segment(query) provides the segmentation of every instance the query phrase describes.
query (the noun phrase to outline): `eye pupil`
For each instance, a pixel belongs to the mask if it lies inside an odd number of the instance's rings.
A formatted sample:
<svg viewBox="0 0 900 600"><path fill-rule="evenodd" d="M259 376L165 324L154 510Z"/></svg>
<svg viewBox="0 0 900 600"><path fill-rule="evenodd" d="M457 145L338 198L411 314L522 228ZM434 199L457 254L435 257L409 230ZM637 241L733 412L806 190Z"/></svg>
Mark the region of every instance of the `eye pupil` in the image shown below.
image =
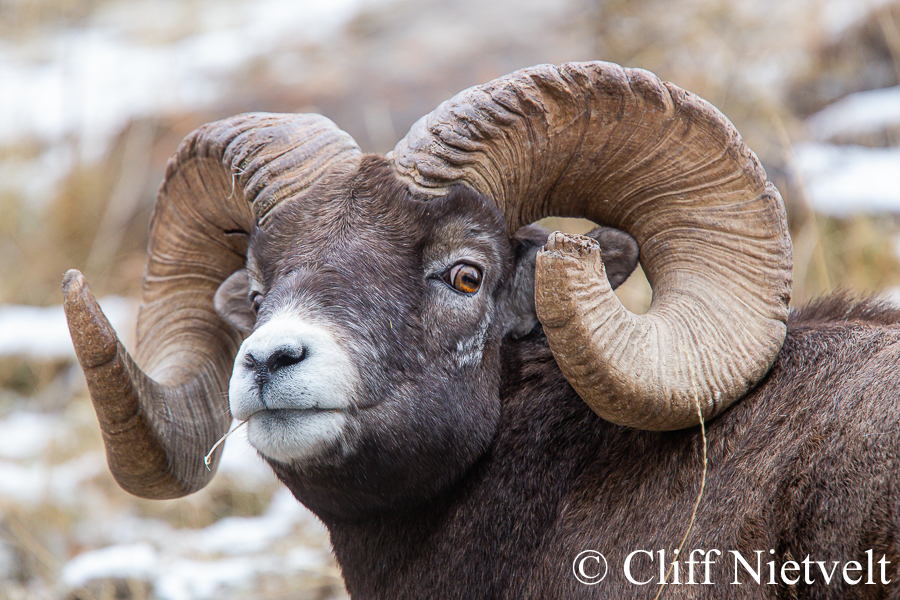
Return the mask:
<svg viewBox="0 0 900 600"><path fill-rule="evenodd" d="M482 277L481 272L475 267L471 265L462 263L453 266L449 274L449 283L458 291L468 294L474 293L479 289Z"/></svg>

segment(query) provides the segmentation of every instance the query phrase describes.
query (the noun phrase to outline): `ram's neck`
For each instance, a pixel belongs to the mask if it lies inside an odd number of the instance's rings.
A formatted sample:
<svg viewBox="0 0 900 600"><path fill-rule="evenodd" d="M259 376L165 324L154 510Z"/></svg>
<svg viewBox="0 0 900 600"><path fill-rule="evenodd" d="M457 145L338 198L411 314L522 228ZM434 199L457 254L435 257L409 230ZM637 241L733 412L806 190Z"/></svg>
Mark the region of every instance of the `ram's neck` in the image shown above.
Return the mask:
<svg viewBox="0 0 900 600"><path fill-rule="evenodd" d="M351 597L356 599L457 598L466 600L528 597L531 576L559 524L559 516L574 479L572 471L584 467L576 455L583 449L572 447L571 427L598 431L596 416L581 402L559 375L559 383L537 377L543 383L541 393L510 380L503 390L504 409L499 432L491 449L450 492L414 509L357 520L324 518ZM524 376L515 365L507 364L503 372ZM558 373L551 357L546 367ZM528 369L536 368L532 360Z"/></svg>
<svg viewBox="0 0 900 600"><path fill-rule="evenodd" d="M341 566L347 587L353 599L457 598L469 600L525 597L518 591L527 581L546 532L554 527L557 520L564 476L557 468L554 480L535 481L531 474L504 468L503 459L492 454L484 459L458 489L415 510L372 517L358 521L327 522L336 556ZM475 589L482 595L473 595Z"/></svg>

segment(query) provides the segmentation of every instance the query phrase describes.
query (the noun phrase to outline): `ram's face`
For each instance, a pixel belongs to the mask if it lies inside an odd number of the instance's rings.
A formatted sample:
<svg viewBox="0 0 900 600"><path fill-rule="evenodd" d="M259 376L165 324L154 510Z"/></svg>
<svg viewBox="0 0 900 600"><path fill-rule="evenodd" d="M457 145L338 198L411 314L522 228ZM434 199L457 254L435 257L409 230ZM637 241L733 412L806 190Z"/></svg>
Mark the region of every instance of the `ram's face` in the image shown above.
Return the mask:
<svg viewBox="0 0 900 600"><path fill-rule="evenodd" d="M256 311L255 325L237 355L229 392L231 412L239 420L249 420L249 440L266 458L295 472L363 469L368 480L389 482L392 495L414 489L418 494L444 484L473 462L490 443L498 419L499 339L511 329L522 329L522 323L504 310L511 292L512 252L501 217L491 203L463 188L428 203L410 198L379 163L356 178L374 183L336 185L313 203L298 202L279 212L273 225L254 234L248 258L249 301Z"/></svg>

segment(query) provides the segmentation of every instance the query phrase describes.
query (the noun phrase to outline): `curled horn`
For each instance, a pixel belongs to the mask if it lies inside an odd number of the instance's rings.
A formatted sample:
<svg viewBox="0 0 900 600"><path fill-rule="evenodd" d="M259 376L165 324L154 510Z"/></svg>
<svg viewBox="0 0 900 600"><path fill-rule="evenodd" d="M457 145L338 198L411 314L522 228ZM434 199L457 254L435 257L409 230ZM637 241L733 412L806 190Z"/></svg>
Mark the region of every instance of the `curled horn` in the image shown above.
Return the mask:
<svg viewBox="0 0 900 600"><path fill-rule="evenodd" d="M645 316L628 312L611 291L597 247L587 240L555 233L537 259L535 294L537 312L556 360L571 385L598 415L618 424L653 430L677 429L697 424L698 402L705 419L713 417L747 392L768 371L783 342L791 287L792 254L783 201L731 123L709 103L648 73L601 62L532 67L464 91L418 121L389 155L398 173L417 194L443 195L451 184L465 183L494 200L505 216L509 232L549 215L582 217L629 232L640 244L641 263L654 292L651 307Z"/></svg>
<svg viewBox="0 0 900 600"><path fill-rule="evenodd" d="M232 422L227 399L228 380L242 336L215 313L212 300L220 283L245 264L248 234L257 226L264 226L280 202L303 194L333 163L356 159L360 152L354 140L323 116L247 114L203 126L187 137L169 163L153 214L139 319L135 360L125 351L78 270L69 270L63 282L64 304L71 334L101 426L110 470L123 489L146 498L178 498L202 488L212 478L219 455L215 454L212 470L207 470L203 458Z"/></svg>

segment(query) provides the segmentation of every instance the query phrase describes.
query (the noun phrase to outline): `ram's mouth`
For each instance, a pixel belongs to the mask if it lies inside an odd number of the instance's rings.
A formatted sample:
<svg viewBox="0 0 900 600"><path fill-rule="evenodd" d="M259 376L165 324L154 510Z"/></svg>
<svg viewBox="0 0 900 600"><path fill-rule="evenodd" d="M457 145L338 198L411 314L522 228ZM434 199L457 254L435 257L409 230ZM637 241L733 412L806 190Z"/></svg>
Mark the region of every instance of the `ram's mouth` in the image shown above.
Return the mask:
<svg viewBox="0 0 900 600"><path fill-rule="evenodd" d="M275 417L281 416L323 413L336 413L347 412L347 409L343 407L326 407L318 405L306 406L271 406L259 400L258 405L241 415L234 414L234 417L239 420L247 420L262 414L270 415Z"/></svg>
<svg viewBox="0 0 900 600"><path fill-rule="evenodd" d="M261 418L270 419L275 421L282 420L286 420L300 417L317 415L327 413L340 413L345 412L341 409L312 407L306 408L263 408L254 412L245 418L249 420L256 418Z"/></svg>
<svg viewBox="0 0 900 600"><path fill-rule="evenodd" d="M309 461L324 453L342 438L347 419L346 412L341 409L310 407L308 408L282 408L257 410L247 417L248 440L264 457L281 462Z"/></svg>

